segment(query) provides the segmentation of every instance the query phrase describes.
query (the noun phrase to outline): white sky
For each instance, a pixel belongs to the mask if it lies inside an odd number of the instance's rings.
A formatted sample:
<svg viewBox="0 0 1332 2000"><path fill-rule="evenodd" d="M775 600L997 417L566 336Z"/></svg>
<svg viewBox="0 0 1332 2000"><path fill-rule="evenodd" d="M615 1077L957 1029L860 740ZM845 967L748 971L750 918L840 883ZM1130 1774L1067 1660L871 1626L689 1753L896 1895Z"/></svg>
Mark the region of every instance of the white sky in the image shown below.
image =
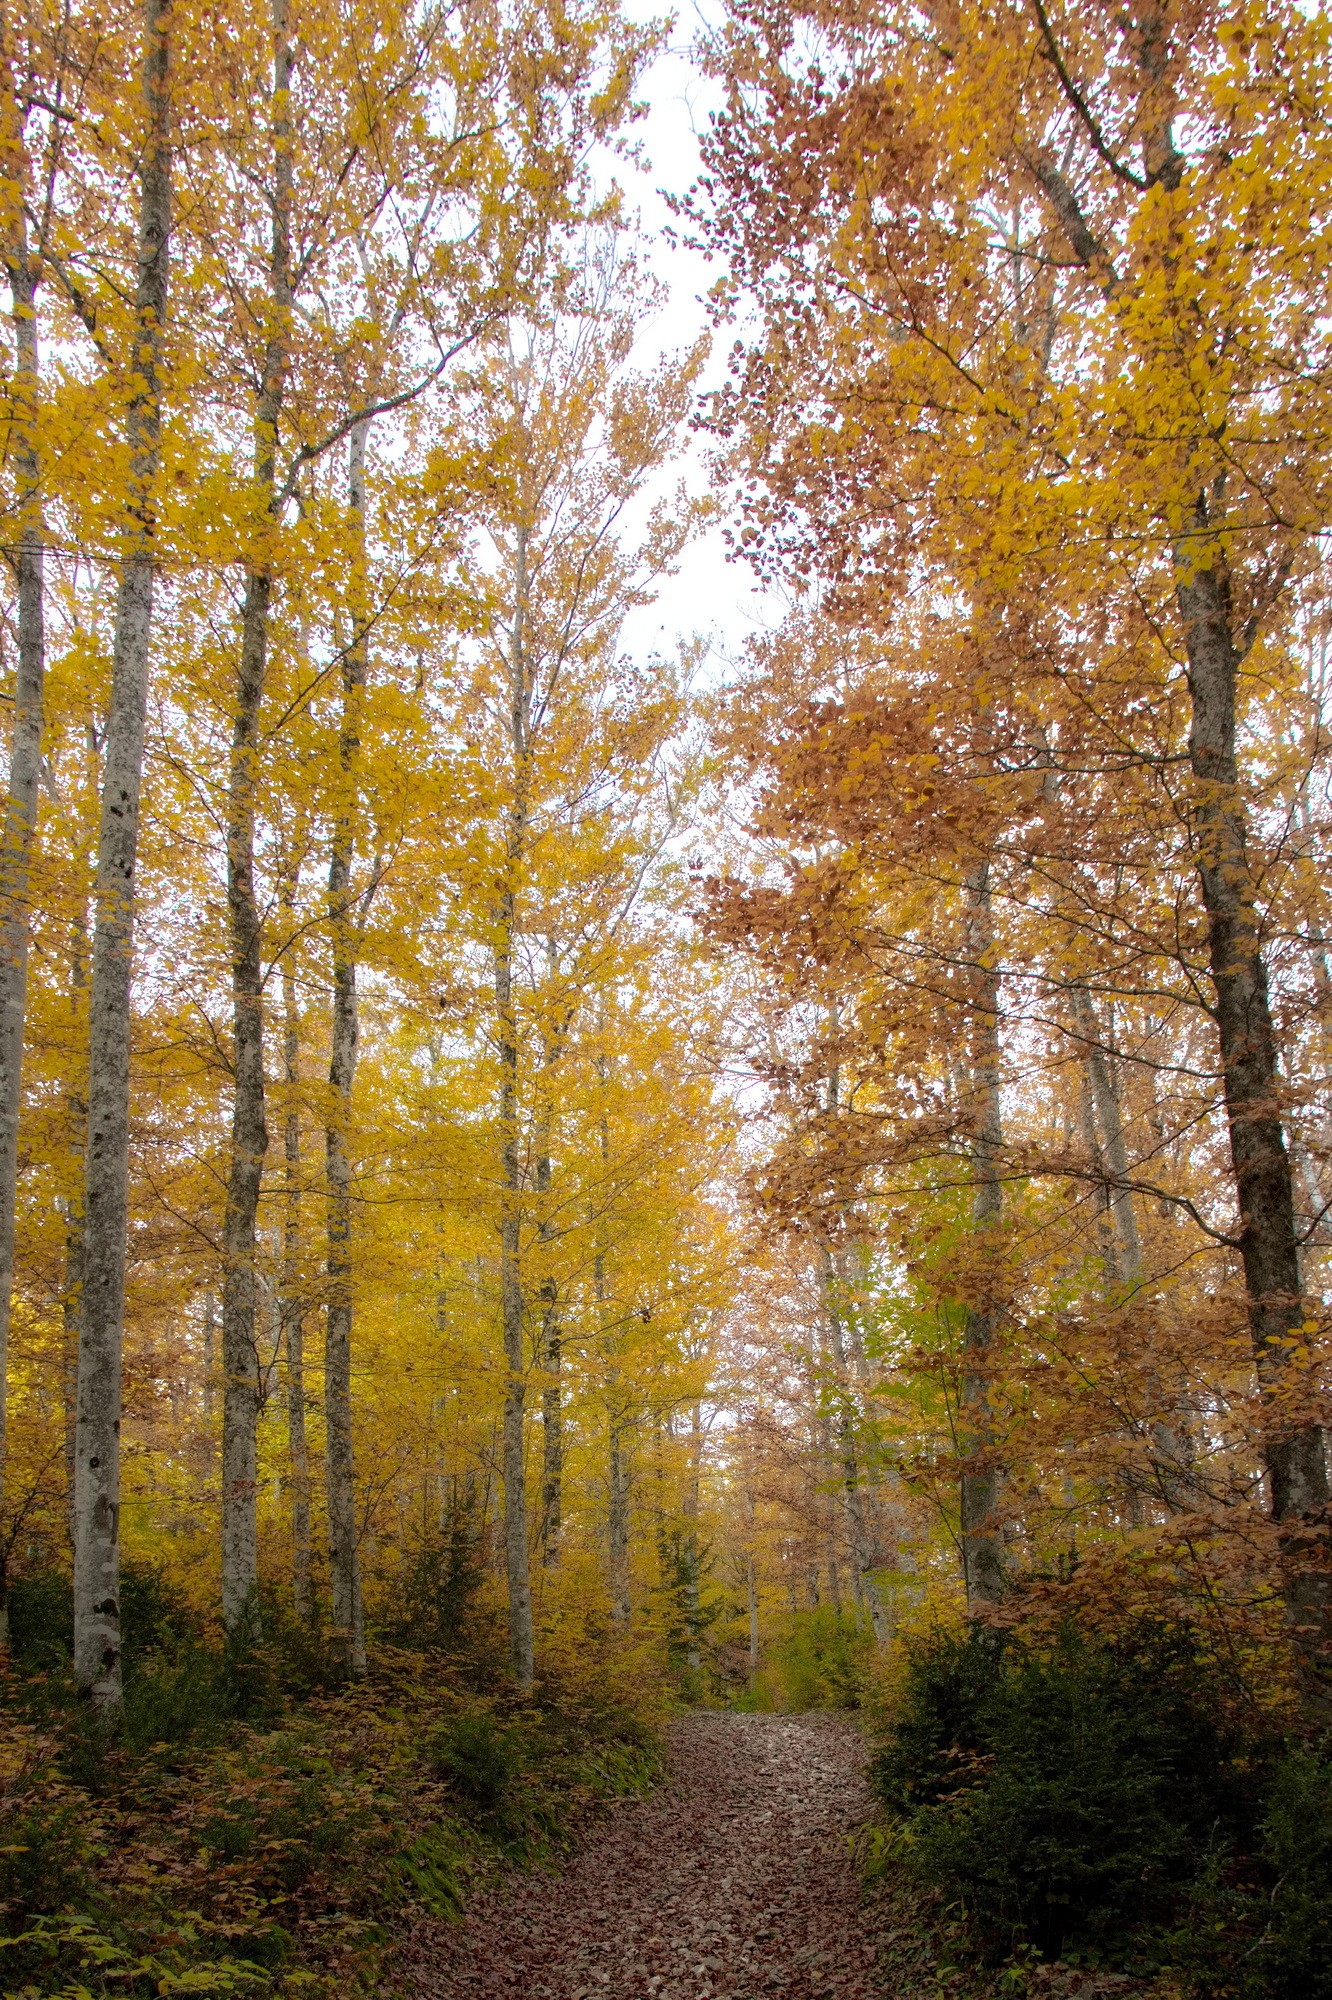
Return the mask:
<svg viewBox="0 0 1332 2000"><path fill-rule="evenodd" d="M699 254L668 243L664 234L671 217L663 195L687 193L699 170L698 135L720 94L691 58L691 44L708 14L707 5L685 0L668 45L649 70L641 95L649 105L648 117L633 129L646 157L641 173L617 163L617 176L641 219L649 261L670 292L665 309L651 324L640 343L639 365L649 364L653 355L687 347L708 324L703 297L718 271ZM674 652L677 640L705 632L714 644L708 679L726 678L727 666L756 627L774 622L779 608L755 588L747 565L727 562L720 520L685 553L677 576L666 583L655 608L634 615L626 624L624 640L630 650ZM708 485L704 440L692 441L683 467L690 484L702 492ZM716 344L705 382L715 384L723 378L728 339L724 332ZM663 484L672 487L681 474L677 466ZM658 12L631 2L630 12Z"/></svg>

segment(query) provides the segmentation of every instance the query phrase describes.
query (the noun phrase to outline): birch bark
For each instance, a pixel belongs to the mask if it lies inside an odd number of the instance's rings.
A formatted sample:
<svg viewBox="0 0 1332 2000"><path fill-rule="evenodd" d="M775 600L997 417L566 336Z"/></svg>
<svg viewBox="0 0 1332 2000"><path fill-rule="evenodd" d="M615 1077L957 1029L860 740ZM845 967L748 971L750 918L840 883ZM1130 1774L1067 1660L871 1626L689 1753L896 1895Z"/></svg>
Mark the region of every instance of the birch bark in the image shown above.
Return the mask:
<svg viewBox="0 0 1332 2000"><path fill-rule="evenodd" d="M558 1286L553 1273L548 1270L541 1282L541 1357L546 1379L542 1391L542 1472L541 1549L543 1566L550 1567L558 1562L562 1527L564 1437L562 1391L563 1334ZM552 1178L551 1138L554 1126L553 1080L563 1033L548 1029L543 1040L543 1103L541 1112L540 1143L535 1175L538 1213L538 1237L548 1257L556 1234L550 1213ZM548 981L552 980L557 966L557 951L554 936L546 936L546 965Z"/></svg>
<svg viewBox="0 0 1332 2000"><path fill-rule="evenodd" d="M31 857L36 821L42 738L45 659L44 614L44 518L38 431L40 364L37 312L38 264L30 252L22 194L26 181L22 121L7 45L3 48L0 174L9 197L2 253L11 292L14 354L10 391L10 453L18 531L14 564L17 588L17 652L7 805L0 857L0 1508L3 1504L7 1441L9 1329L14 1266L22 1055L27 982ZM0 1644L8 1635L7 1563L0 1561Z"/></svg>
<svg viewBox="0 0 1332 2000"><path fill-rule="evenodd" d="M292 1602L297 1617L305 1624L312 1618L310 1483L304 1359L304 1300L301 1290L301 1193L300 1032L293 954L289 944L282 961L283 1033L283 1072L286 1097L283 1125L284 1150L282 1242L279 1281L281 1344L284 1357L292 1535ZM284 874L281 893L285 936L292 937L299 862L294 859Z"/></svg>
<svg viewBox="0 0 1332 2000"><path fill-rule="evenodd" d="M702 1612L700 1585L702 1553L699 1543L700 1490L702 1437L700 1408L696 1401L691 1405L688 1470L682 1511L685 1519L683 1596L686 1631L687 1663L693 1673L701 1671Z"/></svg>
<svg viewBox="0 0 1332 2000"><path fill-rule="evenodd" d="M254 845L261 709L266 675L273 578L271 536L275 527L278 426L286 384L292 313L291 269L292 147L289 103L294 54L287 37L287 0L272 0L273 71L270 104L274 171L270 260L270 318L255 416L253 478L262 511L261 540L246 581L235 694L226 827L228 907L231 930L234 1075L231 1145L223 1239L222 1610L227 1631L257 1637L257 1429L261 1395L256 1336L256 1260L258 1211L268 1138L265 1110L262 923L255 877Z"/></svg>
<svg viewBox="0 0 1332 2000"><path fill-rule="evenodd" d="M338 787L328 881L328 902L333 951L333 993L329 1079L331 1113L325 1136L328 1295L325 1350L326 1494L335 1643L349 1672L364 1675L366 1662L356 1511L351 1369L353 1329L353 1172L350 1137L359 1028L356 976L361 916L353 889L357 790L361 744L361 715L368 670L368 627L365 600L365 458L370 425L367 418L352 428L349 444L349 502L356 544L353 556L352 632L342 660L342 712L338 759Z"/></svg>
<svg viewBox="0 0 1332 2000"><path fill-rule="evenodd" d="M562 1528L563 1461L562 1356L563 1335L558 1290L554 1277L548 1274L541 1283L542 1362L546 1377L542 1392L542 1488L541 1543L543 1565L550 1567L558 1562ZM552 1173L549 1151L544 1149L537 1162L536 1181L538 1200L543 1207L548 1203ZM548 1218L544 1215L539 1227L542 1243L548 1246L554 1235Z"/></svg>
<svg viewBox="0 0 1332 2000"><path fill-rule="evenodd" d="M75 1453L74 1669L80 1691L99 1709L114 1715L122 1705L119 1569L121 1367L128 1227L130 1012L135 884L156 555L155 492L159 470L163 344L167 316L172 184L169 77L170 0L146 0L140 79L145 128L139 173L138 249L127 422L129 474L124 521L124 553L117 597L99 836L89 1020L89 1115L85 1197L85 1240Z"/></svg>
<svg viewBox="0 0 1332 2000"><path fill-rule="evenodd" d="M529 746L530 679L526 648L528 589L526 524L520 522L515 534L512 618L508 636L509 726L514 785L506 838L504 874L499 902L494 970L500 1068L499 1130L501 1153L501 1201L500 1242L502 1328L507 1377L503 1422L504 1524L512 1671L520 1689L529 1690L534 1680L534 1643L526 1489L525 1438L528 1374L526 1363L521 1262L522 1179L519 1126L519 1034L514 991L513 957L517 925L517 882L526 843Z"/></svg>
<svg viewBox="0 0 1332 2000"><path fill-rule="evenodd" d="M534 1680L534 1644L525 1477L526 1358L524 1353L521 1269L521 1168L518 1125L518 1040L513 996L512 937L514 910L513 890L507 886L501 898L501 941L495 953L495 993L499 1025L501 1173L502 1177L500 1239L502 1329L507 1378L503 1417L504 1528L509 1611L511 1670L520 1689L529 1690Z"/></svg>

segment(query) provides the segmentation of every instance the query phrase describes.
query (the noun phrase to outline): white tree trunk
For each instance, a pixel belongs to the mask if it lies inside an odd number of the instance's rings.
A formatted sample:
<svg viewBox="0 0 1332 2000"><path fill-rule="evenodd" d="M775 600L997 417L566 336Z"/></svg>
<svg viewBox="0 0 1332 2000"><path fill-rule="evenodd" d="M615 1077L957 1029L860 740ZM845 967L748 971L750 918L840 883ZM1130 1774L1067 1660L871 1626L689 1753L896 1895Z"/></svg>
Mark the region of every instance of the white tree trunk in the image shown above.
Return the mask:
<svg viewBox="0 0 1332 2000"><path fill-rule="evenodd" d="M137 350L127 420L131 465L125 512L126 548L117 599L99 838L89 1031L89 1118L85 1212L85 1249L75 1457L74 1667L79 1688L97 1707L114 1714L122 1703L119 1565L121 1367L128 1224L130 1009L135 881L156 555L154 501L159 462L161 341L167 310L172 177L169 95L169 0L147 0L141 69L146 128L141 158L135 325Z"/></svg>
<svg viewBox="0 0 1332 2000"><path fill-rule="evenodd" d="M36 822L42 734L44 667L44 527L37 429L40 373L36 304L37 274L29 249L21 202L15 201L12 235L3 247L13 304L14 366L11 381L11 458L17 519L17 657L10 752L10 782L0 858L0 1502L3 1506L7 1435L7 1365L14 1262L21 1079L28 953L31 851ZM18 130L5 133L6 170L19 194L24 183ZM0 1642L8 1633L7 1565L0 1559ZM17 129L17 108L6 63L4 118Z"/></svg>
<svg viewBox="0 0 1332 2000"><path fill-rule="evenodd" d="M502 917L502 940L495 959L496 1010L500 1026L500 1121L502 1192L500 1239L502 1331L507 1377L503 1422L504 1527L512 1671L520 1689L529 1690L534 1682L534 1643L525 1475L526 1354L524 1350L521 1269L521 1170L517 1116L517 1030L514 1011L510 938L513 926L512 895L506 892Z"/></svg>
<svg viewBox="0 0 1332 2000"><path fill-rule="evenodd" d="M282 1243L279 1282L281 1345L284 1354L292 1535L292 1600L296 1616L305 1624L312 1618L310 1479L304 1372L304 1299L301 1293L301 1193L300 1046L295 974L290 946L282 961L284 1082L287 1094L284 1118L284 1169ZM283 911L288 939L293 931L297 865L294 861L283 886Z"/></svg>
<svg viewBox="0 0 1332 2000"><path fill-rule="evenodd" d="M355 1496L351 1362L353 1327L353 1211L350 1139L358 1034L356 978L359 922L352 888L360 716L368 666L368 635L363 597L365 552L365 455L369 426L362 423L352 431L349 456L349 500L358 538L351 641L342 654L343 707L339 746L339 795L335 812L327 893L333 944L333 994L329 1077L332 1113L326 1132L328 1302L325 1351L326 1485L334 1632L346 1669L357 1676L366 1670Z"/></svg>
<svg viewBox="0 0 1332 2000"><path fill-rule="evenodd" d="M257 1217L268 1138L265 1114L262 921L255 878L255 809L272 592L271 562L265 550L246 580L236 686L228 791L227 877L232 959L234 1085L231 1148L224 1227L222 1514L222 1612L228 1632L258 1637L257 1426L262 1397L256 1330ZM285 391L292 305L290 267L292 164L288 103L294 59L287 37L286 0L273 0L272 124L274 152L273 229L270 257L271 321L255 414L254 476L271 518L276 505L277 427Z"/></svg>

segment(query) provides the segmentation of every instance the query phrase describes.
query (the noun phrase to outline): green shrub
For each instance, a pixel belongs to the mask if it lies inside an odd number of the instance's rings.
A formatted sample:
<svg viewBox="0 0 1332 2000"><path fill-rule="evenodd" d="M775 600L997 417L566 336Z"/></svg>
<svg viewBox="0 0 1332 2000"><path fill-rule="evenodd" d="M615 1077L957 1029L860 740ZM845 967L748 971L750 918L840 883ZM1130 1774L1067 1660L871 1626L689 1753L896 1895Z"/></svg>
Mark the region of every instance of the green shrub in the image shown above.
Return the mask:
<svg viewBox="0 0 1332 2000"><path fill-rule="evenodd" d="M63 1797L51 1801L35 1796L7 1800L8 1809L0 1820L0 1911L5 1927L61 1910L89 1893L91 1851L82 1826L83 1815L75 1802Z"/></svg>
<svg viewBox="0 0 1332 2000"><path fill-rule="evenodd" d="M485 1577L485 1564L474 1503L464 1498L451 1507L437 1532L418 1544L394 1590L392 1614L375 1622L377 1634L395 1646L417 1650L452 1653L467 1645L474 1620L474 1600Z"/></svg>
<svg viewBox="0 0 1332 2000"><path fill-rule="evenodd" d="M1260 1948L1260 1966L1270 1991L1281 2000L1332 2000L1332 1763L1304 1748L1289 1752L1276 1766L1268 1791L1261 1829L1260 1855L1266 1879L1264 1942Z"/></svg>
<svg viewBox="0 0 1332 2000"><path fill-rule="evenodd" d="M485 1816L498 1814L508 1802L514 1782L526 1762L524 1745L517 1729L502 1727L486 1712L465 1712L437 1730L430 1744L430 1760L438 1773L446 1779L461 1798Z"/></svg>
<svg viewBox="0 0 1332 2000"><path fill-rule="evenodd" d="M1187 1634L1143 1630L1117 1646L1094 1643L1068 1629L1049 1653L1035 1654L983 1634L935 1640L912 1655L901 1707L873 1768L876 1791L901 1821L902 1850L919 1876L963 1905L992 1953L1006 1956L1026 1943L1051 1956L1071 1951L1122 1958L1139 1951L1153 1926L1165 1923L1220 1841L1242 1839L1253 1821L1254 1792L1212 1681Z"/></svg>
<svg viewBox="0 0 1332 2000"><path fill-rule="evenodd" d="M199 1644L203 1637L203 1621L179 1588L170 1582L156 1565L130 1559L121 1564L119 1593L123 1658L127 1678L149 1655L174 1654L186 1646Z"/></svg>
<svg viewBox="0 0 1332 2000"><path fill-rule="evenodd" d="M872 1634L853 1616L829 1606L819 1606L796 1613L790 1636L773 1650L772 1661L782 1707L797 1712L819 1709L853 1709L860 1706L873 1649Z"/></svg>
<svg viewBox="0 0 1332 2000"><path fill-rule="evenodd" d="M11 1657L14 1667L23 1674L51 1673L65 1666L71 1657L73 1610L72 1585L68 1577L56 1569L45 1569L20 1578L11 1584L7 1595Z"/></svg>

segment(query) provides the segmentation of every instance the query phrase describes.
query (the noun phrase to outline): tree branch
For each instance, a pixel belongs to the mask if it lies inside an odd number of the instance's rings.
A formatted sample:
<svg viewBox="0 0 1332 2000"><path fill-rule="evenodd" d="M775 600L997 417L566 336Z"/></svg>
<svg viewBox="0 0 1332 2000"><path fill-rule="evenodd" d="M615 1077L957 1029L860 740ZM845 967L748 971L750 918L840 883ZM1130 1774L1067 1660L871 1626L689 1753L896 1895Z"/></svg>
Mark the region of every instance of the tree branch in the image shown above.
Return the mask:
<svg viewBox="0 0 1332 2000"><path fill-rule="evenodd" d="M1065 96L1084 127L1097 154L1120 181L1144 193L1150 183L1121 162L1107 143L1089 106L1067 70L1042 0L1032 0L1033 10L1041 30L1046 52L1055 70Z"/></svg>

